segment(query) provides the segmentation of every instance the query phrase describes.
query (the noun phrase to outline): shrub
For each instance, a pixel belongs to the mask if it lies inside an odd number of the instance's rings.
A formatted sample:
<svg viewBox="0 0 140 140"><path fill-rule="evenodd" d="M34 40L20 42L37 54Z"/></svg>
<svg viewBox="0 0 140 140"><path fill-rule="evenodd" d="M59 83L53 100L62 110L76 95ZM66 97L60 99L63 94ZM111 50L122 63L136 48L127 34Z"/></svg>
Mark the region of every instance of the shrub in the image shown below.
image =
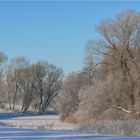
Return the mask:
<svg viewBox="0 0 140 140"><path fill-rule="evenodd" d="M78 130L82 131L80 132L88 133L101 134L116 135L120 135L135 136L139 136L140 134L140 121L130 120L126 121L106 121L94 122L84 123L79 125Z"/></svg>

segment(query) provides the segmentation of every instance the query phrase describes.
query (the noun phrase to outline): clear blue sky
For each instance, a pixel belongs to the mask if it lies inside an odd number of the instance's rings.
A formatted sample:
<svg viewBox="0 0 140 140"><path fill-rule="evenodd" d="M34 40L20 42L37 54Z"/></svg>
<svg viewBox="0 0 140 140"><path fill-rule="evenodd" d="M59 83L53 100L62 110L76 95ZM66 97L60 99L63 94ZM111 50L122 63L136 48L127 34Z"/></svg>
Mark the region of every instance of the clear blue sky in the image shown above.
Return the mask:
<svg viewBox="0 0 140 140"><path fill-rule="evenodd" d="M101 1L100 2L94 1L87 2L85 1L70 1L61 2L57 1L46 1L40 2L31 0L30 2L24 1L19 0L19 1L6 0L6 2L0 0L0 51L5 52L9 59L14 58L20 56L24 56L31 60L32 63L40 59L45 60L58 66L63 68L66 73L73 71L79 70L82 66L83 59L84 55L84 48L85 44L89 39L96 38L97 34L94 29L95 25L96 25L102 20L107 19L113 16L117 13L125 10L130 8L140 12L140 2L136 1L130 2L126 1L122 2L118 2L108 1L109 2Z"/></svg>

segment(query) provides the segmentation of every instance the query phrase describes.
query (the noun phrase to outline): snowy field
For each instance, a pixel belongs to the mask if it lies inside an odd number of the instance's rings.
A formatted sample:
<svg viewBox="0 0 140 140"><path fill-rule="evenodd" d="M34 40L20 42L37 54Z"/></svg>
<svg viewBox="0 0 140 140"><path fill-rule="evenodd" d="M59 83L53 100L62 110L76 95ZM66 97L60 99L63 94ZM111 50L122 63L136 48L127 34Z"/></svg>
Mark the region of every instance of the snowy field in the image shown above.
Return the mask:
<svg viewBox="0 0 140 140"><path fill-rule="evenodd" d="M74 124L70 124L64 123L59 120L59 116L57 113L49 112L45 115L37 116L38 115L31 116L33 115L26 115L26 116L20 113L4 112L0 112L0 140L35 140L33 139L40 140L86 140L137 140L135 139L140 140L140 137L124 137L108 136L98 135L84 134L80 134L82 133L75 131L76 127Z"/></svg>
<svg viewBox="0 0 140 140"><path fill-rule="evenodd" d="M0 112L0 123L4 125L5 123L5 125L10 126L16 128L23 128L38 129L61 130L74 130L75 128L75 124L64 123L60 121L59 116L57 113L50 111L48 112L44 115L27 115L19 113L5 112Z"/></svg>
<svg viewBox="0 0 140 140"><path fill-rule="evenodd" d="M53 130L49 131L45 130L33 130L29 129L13 128L7 128L1 127L0 130L0 139L5 140L44 140L42 139L47 140L140 140L140 137L121 137L109 136L93 135L83 134L79 134L75 132L69 131L61 131Z"/></svg>

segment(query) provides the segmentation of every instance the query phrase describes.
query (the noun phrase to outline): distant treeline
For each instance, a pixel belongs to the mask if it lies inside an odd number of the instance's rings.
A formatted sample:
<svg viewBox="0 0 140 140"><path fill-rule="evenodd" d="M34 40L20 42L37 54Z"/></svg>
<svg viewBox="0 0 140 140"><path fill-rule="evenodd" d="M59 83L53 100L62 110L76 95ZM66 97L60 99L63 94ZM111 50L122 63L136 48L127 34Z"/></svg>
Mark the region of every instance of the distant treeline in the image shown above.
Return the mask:
<svg viewBox="0 0 140 140"><path fill-rule="evenodd" d="M6 108L14 110L21 110L22 112L26 112L30 107L33 112L33 110L39 113L43 113L47 108L50 104L51 102L57 94L62 85L63 73L62 69L55 66L45 61L39 61L35 63L31 64L27 59L23 57L19 57L12 60L11 61L10 63L3 66L2 63L3 61L4 63L7 57L2 53L0 54L1 62L1 73L0 86L1 90L0 94L1 98L1 106L4 106L9 105Z"/></svg>

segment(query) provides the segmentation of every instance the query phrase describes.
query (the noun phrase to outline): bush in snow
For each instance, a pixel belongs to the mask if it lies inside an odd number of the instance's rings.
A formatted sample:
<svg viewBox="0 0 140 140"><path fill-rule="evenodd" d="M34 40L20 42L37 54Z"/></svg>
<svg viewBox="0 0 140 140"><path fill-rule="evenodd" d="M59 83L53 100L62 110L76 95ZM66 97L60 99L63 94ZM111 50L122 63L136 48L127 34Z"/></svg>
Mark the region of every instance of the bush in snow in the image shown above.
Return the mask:
<svg viewBox="0 0 140 140"><path fill-rule="evenodd" d="M129 120L127 121L106 121L94 122L90 123L92 122L80 124L80 127L79 125L78 130L80 130L82 132L97 134L118 135L136 136L139 136L140 134L140 121Z"/></svg>

